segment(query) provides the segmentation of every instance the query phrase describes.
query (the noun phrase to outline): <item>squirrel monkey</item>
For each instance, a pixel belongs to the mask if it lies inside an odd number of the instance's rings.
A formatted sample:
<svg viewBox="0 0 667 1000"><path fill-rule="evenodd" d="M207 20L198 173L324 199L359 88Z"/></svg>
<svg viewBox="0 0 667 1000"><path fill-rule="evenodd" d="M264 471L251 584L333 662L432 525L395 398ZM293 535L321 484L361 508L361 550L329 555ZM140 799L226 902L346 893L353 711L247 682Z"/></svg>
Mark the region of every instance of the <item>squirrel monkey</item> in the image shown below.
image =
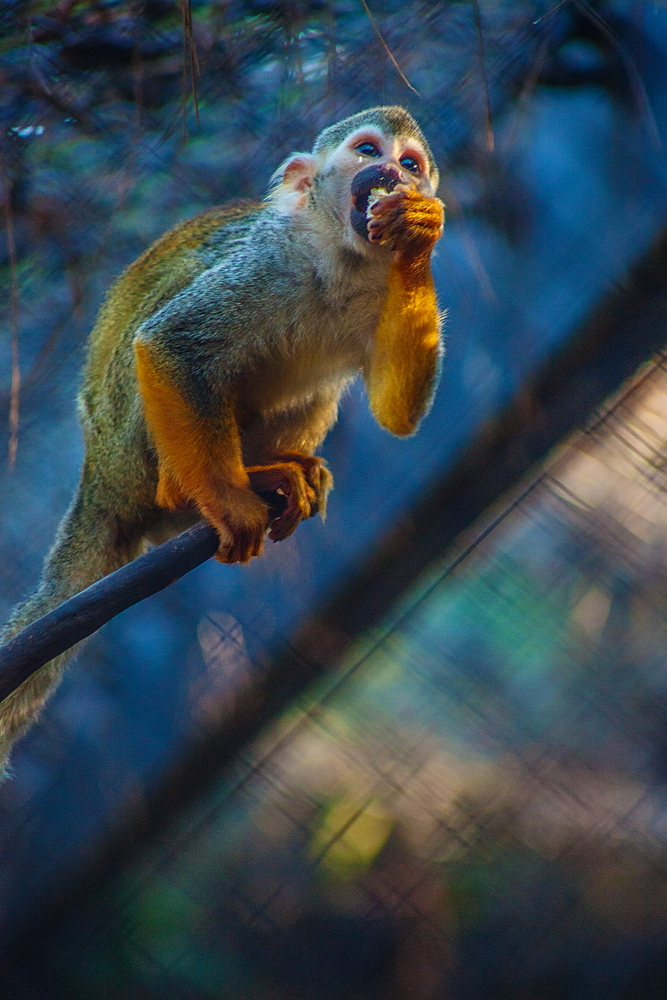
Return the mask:
<svg viewBox="0 0 667 1000"><path fill-rule="evenodd" d="M321 131L311 153L293 153L274 174L264 203L234 203L205 211L166 234L125 271L110 290L91 336L79 407L87 447L78 491L60 527L36 593L15 610L1 637L3 641L90 584L135 557L145 540L161 541L203 516L219 531L219 561L245 563L260 553L267 529L272 540L288 538L301 520L325 511L332 478L323 460L313 455L336 420L342 389L361 372L378 423L395 435L411 435L431 403L441 357L440 320L430 266L431 253L443 227L443 204L434 196L439 176L430 148L414 119L400 107L379 107L357 114ZM0 705L0 766L12 743L37 714L64 667L67 653L41 668ZM256 494L281 490L286 509L269 525L269 506Z"/></svg>

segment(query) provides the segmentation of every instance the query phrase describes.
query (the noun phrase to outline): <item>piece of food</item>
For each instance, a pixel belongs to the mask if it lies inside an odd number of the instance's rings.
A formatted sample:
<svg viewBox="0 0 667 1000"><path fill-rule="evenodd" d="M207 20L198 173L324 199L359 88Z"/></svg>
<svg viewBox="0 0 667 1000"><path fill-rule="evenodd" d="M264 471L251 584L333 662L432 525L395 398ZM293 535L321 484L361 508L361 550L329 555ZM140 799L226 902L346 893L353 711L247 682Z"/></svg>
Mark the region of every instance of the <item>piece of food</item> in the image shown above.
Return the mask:
<svg viewBox="0 0 667 1000"><path fill-rule="evenodd" d="M366 212L366 219L372 219L372 207L376 204L384 197L390 194L390 190L385 187L372 188L369 193Z"/></svg>

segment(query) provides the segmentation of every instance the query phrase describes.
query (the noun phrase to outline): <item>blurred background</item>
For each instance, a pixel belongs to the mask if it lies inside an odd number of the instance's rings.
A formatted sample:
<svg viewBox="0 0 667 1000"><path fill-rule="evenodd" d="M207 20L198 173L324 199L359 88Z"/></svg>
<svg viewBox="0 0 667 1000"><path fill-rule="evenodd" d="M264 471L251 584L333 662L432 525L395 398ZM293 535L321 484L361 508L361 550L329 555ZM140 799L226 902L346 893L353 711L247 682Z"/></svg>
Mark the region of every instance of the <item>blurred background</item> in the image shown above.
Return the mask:
<svg viewBox="0 0 667 1000"><path fill-rule="evenodd" d="M421 123L440 167L448 220L433 263L440 304L447 309L447 355L435 405L414 439L398 441L375 425L359 386L350 393L323 450L336 480L326 524L314 519L246 568L208 564L110 623L88 642L35 727L15 749L12 778L0 788L0 923L5 993L11 1000L177 998L460 1000L639 1000L667 995L667 699L665 586L667 547L667 106L667 8L648 0L461 0L285 0L60 0L6 0L0 10L1 370L0 616L35 586L43 558L76 484L83 449L74 406L86 337L107 286L169 226L234 196L260 198L275 167L292 150L309 149L322 127L373 104L403 104Z"/></svg>

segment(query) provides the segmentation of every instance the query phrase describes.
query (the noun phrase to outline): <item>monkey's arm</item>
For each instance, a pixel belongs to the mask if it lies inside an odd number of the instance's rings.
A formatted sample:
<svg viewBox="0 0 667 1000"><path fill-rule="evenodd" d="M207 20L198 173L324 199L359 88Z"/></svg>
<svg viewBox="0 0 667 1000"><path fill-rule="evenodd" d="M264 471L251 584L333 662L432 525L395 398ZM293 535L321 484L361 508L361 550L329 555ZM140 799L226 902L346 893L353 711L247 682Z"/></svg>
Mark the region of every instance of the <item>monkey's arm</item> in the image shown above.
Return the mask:
<svg viewBox="0 0 667 1000"><path fill-rule="evenodd" d="M222 544L231 543L221 557L227 562L246 562L260 551L268 520L267 506L251 491L248 474L242 462L239 432L234 411L234 401L223 393L210 391L210 400L216 399L215 406L199 406L193 401L195 382L181 361L179 372L170 371L162 353L149 341L137 337L135 345L138 384L143 401L146 420L158 454L159 478L156 496L157 506L175 510L193 504L219 532Z"/></svg>
<svg viewBox="0 0 667 1000"><path fill-rule="evenodd" d="M372 354L365 376L371 409L379 423L396 436L412 435L429 407L437 379L441 355L440 318L430 264L431 249L443 231L443 205L437 198L426 198L416 192L406 191L390 195L374 206L369 228L371 241L389 245L394 251L388 279L388 290L376 332Z"/></svg>

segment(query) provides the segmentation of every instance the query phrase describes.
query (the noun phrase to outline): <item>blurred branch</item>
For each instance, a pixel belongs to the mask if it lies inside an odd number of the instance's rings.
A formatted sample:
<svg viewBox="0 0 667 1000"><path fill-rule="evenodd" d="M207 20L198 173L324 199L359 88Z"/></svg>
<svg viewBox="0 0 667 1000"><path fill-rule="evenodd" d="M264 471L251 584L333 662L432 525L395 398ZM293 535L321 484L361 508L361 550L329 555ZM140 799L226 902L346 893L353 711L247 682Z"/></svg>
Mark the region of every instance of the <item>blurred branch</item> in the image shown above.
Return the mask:
<svg viewBox="0 0 667 1000"><path fill-rule="evenodd" d="M488 80L486 70L486 63L483 33L481 21L481 17L478 0L472 0L472 7L478 43L478 57L483 86L484 97L485 101L485 126L486 132L487 148L490 153L494 153L495 141L493 130Z"/></svg>
<svg viewBox="0 0 667 1000"><path fill-rule="evenodd" d="M188 74L190 78L190 88L192 92L197 126L199 126L199 108L197 86L197 80L200 74L200 70L194 40L192 17L191 0L181 0L181 7L183 22L183 69L182 94L183 138L187 137L186 118L187 104Z"/></svg>
<svg viewBox="0 0 667 1000"><path fill-rule="evenodd" d="M11 200L11 179L5 167L4 157L0 151L0 181L2 185L2 198L7 236L10 271L10 305L11 327L11 381L9 415L9 435L8 458L10 470L15 465L18 442L20 383L18 336L19 299L18 285L16 249L14 234L14 224Z"/></svg>

